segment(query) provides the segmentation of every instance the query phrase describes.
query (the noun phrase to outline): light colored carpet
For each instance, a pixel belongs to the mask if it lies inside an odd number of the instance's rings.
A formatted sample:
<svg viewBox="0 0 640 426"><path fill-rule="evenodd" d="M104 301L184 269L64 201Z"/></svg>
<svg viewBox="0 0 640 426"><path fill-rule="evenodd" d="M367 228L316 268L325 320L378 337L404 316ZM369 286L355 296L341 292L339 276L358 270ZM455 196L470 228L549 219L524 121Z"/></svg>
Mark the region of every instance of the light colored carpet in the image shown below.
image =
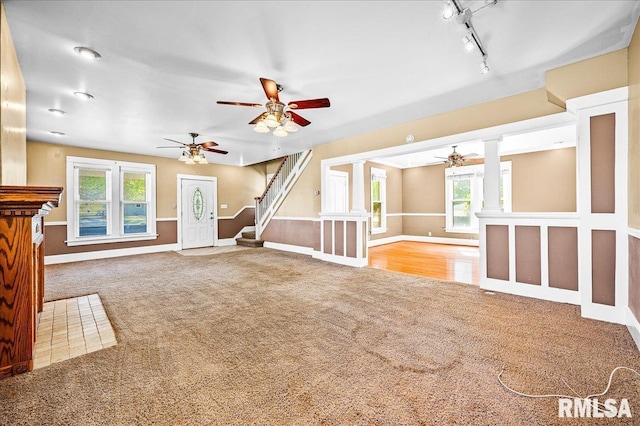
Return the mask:
<svg viewBox="0 0 640 426"><path fill-rule="evenodd" d="M183 256L194 256L211 255L249 249L249 247L242 246L236 245L232 245L228 246L208 247L191 249L179 250L175 252Z"/></svg>
<svg viewBox="0 0 640 426"><path fill-rule="evenodd" d="M207 256L182 256L173 252L46 266L47 301L98 292L116 333L119 345L0 381L0 425L102 425L317 424L550 425L574 424L558 417L558 400L521 398L506 391L496 380L502 366L507 366L503 379L516 389L534 393L568 392L562 377L581 395L603 390L612 369L620 364L640 370L640 356L627 330L622 326L580 318L578 307L500 294L489 295L474 287L367 268L359 269L325 263L300 255L261 248ZM623 423L616 419L596 419L598 424L632 424L640 415L640 385L634 376L622 372L612 383L610 398L628 398L634 418Z"/></svg>

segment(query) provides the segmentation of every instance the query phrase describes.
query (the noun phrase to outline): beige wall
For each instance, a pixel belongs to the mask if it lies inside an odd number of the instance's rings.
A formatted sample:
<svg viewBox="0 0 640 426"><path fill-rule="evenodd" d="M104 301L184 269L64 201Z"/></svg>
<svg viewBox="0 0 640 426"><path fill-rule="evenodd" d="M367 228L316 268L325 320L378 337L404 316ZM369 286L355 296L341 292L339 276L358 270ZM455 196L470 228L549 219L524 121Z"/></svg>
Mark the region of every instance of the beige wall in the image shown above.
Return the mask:
<svg viewBox="0 0 640 426"><path fill-rule="evenodd" d="M518 155L506 156L502 157L500 161L512 161L512 211L517 212L576 212L576 148L565 148Z"/></svg>
<svg viewBox="0 0 640 426"><path fill-rule="evenodd" d="M254 202L253 198L263 191L265 184L265 165L238 167L214 164L202 165L187 165L174 159L81 148L35 142L29 141L27 145L28 166L27 171L27 185L37 185L66 186L66 156L72 156L156 164L157 206L157 218L175 218L177 198L177 174L184 174L217 177L218 197L218 207L222 204L227 204L228 208L224 210L218 209L219 216L232 216L245 206L253 206ZM66 201L68 194L64 193L59 208L53 209L47 217L47 221L66 221Z"/></svg>
<svg viewBox="0 0 640 426"><path fill-rule="evenodd" d="M26 157L26 89L7 22L4 5L0 3L0 150L0 185L27 185Z"/></svg>
<svg viewBox="0 0 640 426"><path fill-rule="evenodd" d="M628 49L629 100L629 170L628 174L629 178L629 196L628 200L629 210L629 226L636 229L640 229L640 23L638 23Z"/></svg>
<svg viewBox="0 0 640 426"><path fill-rule="evenodd" d="M512 211L517 212L576 212L576 156L575 147L501 157L501 161L512 161ZM479 238L476 234L445 233L445 165L440 165L404 169L402 179L403 214L438 214L442 216L404 216L403 221L403 233L407 235L475 239Z"/></svg>
<svg viewBox="0 0 640 426"><path fill-rule="evenodd" d="M545 75L547 91L562 101L573 98L625 86L628 85L627 49L622 49L610 53L585 60L547 71Z"/></svg>

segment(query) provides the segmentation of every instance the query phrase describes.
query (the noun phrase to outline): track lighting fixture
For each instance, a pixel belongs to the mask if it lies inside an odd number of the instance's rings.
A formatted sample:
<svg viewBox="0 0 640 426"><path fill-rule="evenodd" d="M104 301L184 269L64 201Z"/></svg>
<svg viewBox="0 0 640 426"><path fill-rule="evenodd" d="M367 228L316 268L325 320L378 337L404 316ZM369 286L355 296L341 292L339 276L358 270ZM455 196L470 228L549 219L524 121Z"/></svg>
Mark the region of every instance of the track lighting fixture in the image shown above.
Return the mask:
<svg viewBox="0 0 640 426"><path fill-rule="evenodd" d="M463 8L459 0L446 0L443 5L442 14L443 19L448 20L455 17L456 22L464 26L467 31L466 35L462 38L463 44L465 51L470 52L477 48L482 56L482 60L480 64L480 70L481 74L485 74L489 72L489 68L487 64L487 60L488 54L474 28L471 22L472 15L483 8L497 4L500 0L485 0L485 4L479 8L473 11L468 8Z"/></svg>
<svg viewBox="0 0 640 426"><path fill-rule="evenodd" d="M483 75L490 71L486 61L486 57L484 57L480 64L480 71Z"/></svg>

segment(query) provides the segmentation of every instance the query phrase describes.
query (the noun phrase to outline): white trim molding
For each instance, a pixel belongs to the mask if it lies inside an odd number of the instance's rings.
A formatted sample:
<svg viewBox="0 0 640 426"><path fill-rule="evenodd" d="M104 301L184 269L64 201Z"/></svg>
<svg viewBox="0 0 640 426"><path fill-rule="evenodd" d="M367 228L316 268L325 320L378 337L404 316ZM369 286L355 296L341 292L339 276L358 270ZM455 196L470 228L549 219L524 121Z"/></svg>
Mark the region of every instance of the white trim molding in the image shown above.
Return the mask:
<svg viewBox="0 0 640 426"><path fill-rule="evenodd" d="M275 216L270 220L280 220L301 221L315 221L319 222L321 218L305 217L297 217L279 216Z"/></svg>
<svg viewBox="0 0 640 426"><path fill-rule="evenodd" d="M640 322L636 318L631 309L627 307L626 312L626 324L629 331L638 349L640 350Z"/></svg>
<svg viewBox="0 0 640 426"><path fill-rule="evenodd" d="M278 250L283 251L296 253L304 255L313 256L314 252L313 248L309 247L301 246L286 244L270 242L265 241L264 246L266 248Z"/></svg>
<svg viewBox="0 0 640 426"><path fill-rule="evenodd" d="M255 206L253 206L245 205L237 211L234 215L230 216L218 216L218 220L222 220L223 219L225 220L234 219L239 215L245 210L249 208L254 209L255 209Z"/></svg>

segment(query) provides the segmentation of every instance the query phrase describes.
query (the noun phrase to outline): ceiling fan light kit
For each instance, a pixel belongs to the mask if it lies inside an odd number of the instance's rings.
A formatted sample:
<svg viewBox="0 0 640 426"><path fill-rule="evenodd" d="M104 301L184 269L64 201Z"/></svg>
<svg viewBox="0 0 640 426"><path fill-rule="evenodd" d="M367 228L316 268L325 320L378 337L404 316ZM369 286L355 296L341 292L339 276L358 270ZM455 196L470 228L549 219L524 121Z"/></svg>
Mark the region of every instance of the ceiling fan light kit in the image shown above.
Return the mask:
<svg viewBox="0 0 640 426"><path fill-rule="evenodd" d="M480 64L480 73L483 75L489 73L489 68L487 64L488 54L482 43L471 22L472 15L482 9L489 6L495 6L500 0L485 0L485 4L479 8L473 11L468 8L463 8L460 3L461 0L445 0L442 11L442 19L449 20L454 17L457 23L465 26L467 33L462 39L465 52L471 52L477 48L482 56L482 60Z"/></svg>
<svg viewBox="0 0 640 426"><path fill-rule="evenodd" d="M269 133L273 129L273 135L277 137L286 137L289 133L298 132L298 126L307 126L311 122L291 110L297 109L323 108L331 106L328 98L313 99L296 101L285 104L280 101L278 93L282 91L284 87L272 80L264 78L259 78L268 100L264 106L267 110L248 124L254 125L254 131L258 133ZM255 107L263 107L262 105L254 103L237 102L227 101L217 101L218 104Z"/></svg>
<svg viewBox="0 0 640 426"><path fill-rule="evenodd" d="M445 160L444 163L447 168L458 167L464 166L467 158L479 156L475 153L464 154L464 155L456 151L457 145L452 145L453 151L447 158L441 157L435 157L438 158L442 158Z"/></svg>
<svg viewBox="0 0 640 426"><path fill-rule="evenodd" d="M228 154L227 151L211 148L214 146L218 146L218 143L211 141L196 143L195 140L200 134L193 132L188 134L192 137L192 143L185 143L171 139L165 138L165 140L182 145L181 147L177 146L171 146L157 147L160 148L181 148L183 150L178 160L188 165L201 164L209 164L209 163L203 152L211 152L221 154Z"/></svg>

